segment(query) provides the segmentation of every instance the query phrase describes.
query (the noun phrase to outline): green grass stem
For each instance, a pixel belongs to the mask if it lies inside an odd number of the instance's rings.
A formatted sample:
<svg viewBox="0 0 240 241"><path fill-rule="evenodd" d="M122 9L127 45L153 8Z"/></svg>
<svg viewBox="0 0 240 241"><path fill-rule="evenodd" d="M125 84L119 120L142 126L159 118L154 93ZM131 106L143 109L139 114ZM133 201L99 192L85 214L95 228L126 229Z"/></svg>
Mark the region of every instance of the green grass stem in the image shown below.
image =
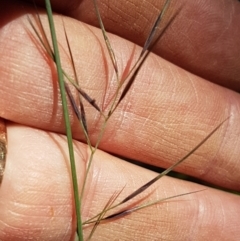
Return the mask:
<svg viewBox="0 0 240 241"><path fill-rule="evenodd" d="M81 202L79 196L76 168L74 155L73 144L71 127L68 109L65 89L64 82L64 78L62 69L61 65L60 56L58 48L56 33L52 14L52 10L50 0L45 0L45 2L48 18L50 29L52 41L54 52L54 59L56 64L59 84L61 96L62 105L64 117L66 131L69 153L70 161L72 177L73 188L75 205L76 214L77 222L77 229L78 237L80 241L83 241L83 232L82 228L81 211Z"/></svg>

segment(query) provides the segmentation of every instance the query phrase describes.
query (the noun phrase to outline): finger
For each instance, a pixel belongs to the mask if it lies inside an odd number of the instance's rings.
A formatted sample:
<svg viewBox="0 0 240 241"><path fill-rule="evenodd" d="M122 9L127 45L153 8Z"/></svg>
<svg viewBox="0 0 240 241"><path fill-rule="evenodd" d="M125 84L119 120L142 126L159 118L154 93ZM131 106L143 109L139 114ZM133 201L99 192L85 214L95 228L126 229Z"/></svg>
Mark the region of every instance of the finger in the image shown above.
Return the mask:
<svg viewBox="0 0 240 241"><path fill-rule="evenodd" d="M66 138L59 135L17 125L9 125L8 130L8 146L7 163L3 181L0 190L0 239L4 241L31 240L31 239L44 241L53 240L70 240L74 233L75 227L73 214L70 169L68 161ZM210 189L198 193L178 198L174 201L168 201L134 213L122 219L118 219L99 226L92 240L113 240L117 237L121 240L184 240L188 239L201 240L227 240L238 239L239 235L238 227L240 212L238 196ZM130 164L99 151L95 155L86 190L83 206L83 220L89 218L101 210L114 192L125 187L118 200L120 200L142 184L154 177L155 173ZM140 204L139 201L145 202L179 194L204 189L199 185L165 177L140 198L135 199L134 203ZM87 147L81 143L75 142L75 155L80 186L82 182L83 173L88 156ZM88 227L84 229L85 238L92 227ZM124 222L124 230L121 223Z"/></svg>
<svg viewBox="0 0 240 241"><path fill-rule="evenodd" d="M233 0L228 0L220 1L216 0L210 1L206 0L194 1L184 0L186 1L172 1L165 17L164 21L161 25L162 29L176 14L176 17L161 39L157 44L154 52L171 62L193 73L213 82L227 87L240 92L240 63L239 58L240 48L239 44L240 34L240 5L239 1ZM132 1L99 1L98 3L106 29L111 32L138 44L143 45L149 33L151 26L162 8L165 0L157 1L151 0L139 2L138 0ZM92 1L84 0L82 1L76 1L73 10L62 12L94 26L99 26L94 9ZM58 7L59 1L52 1L53 6ZM69 6L73 5L70 0Z"/></svg>
<svg viewBox="0 0 240 241"><path fill-rule="evenodd" d="M240 98L238 94L204 80L185 71L152 54L147 60L125 100L119 106L108 125L100 147L113 153L144 162L164 167L168 167L184 156L194 147L225 118L230 116L229 120L208 142L177 169L179 171L227 188L239 190L240 166L238 165L240 153L239 147L239 121L240 117L239 108ZM43 129L64 133L62 110L57 88L57 81L55 68L34 37L28 32L29 24L25 17L16 19L2 28L0 35L1 60L0 116L13 121ZM110 61L104 53L107 53L99 31L66 18L65 23L75 60L81 86L100 105L107 108L115 90L116 82ZM132 66L141 50L132 44L115 36L111 36L116 52L120 73ZM90 136L93 142L97 139L102 122L98 113L85 102L86 113ZM65 38L62 23L62 18L56 18L61 49L66 48ZM83 139L82 132L78 122L71 112L74 138ZM69 56L63 50L62 58L66 71L71 72ZM13 16L23 10L17 7L11 9ZM8 19L5 14L0 17Z"/></svg>
<svg viewBox="0 0 240 241"><path fill-rule="evenodd" d="M0 214L1 218L0 227L0 239L4 241L7 240L26 240L30 239L39 240L70 240L73 223L72 196L70 178L70 171L67 156L67 146L63 144L63 137L24 127L11 125L8 129L8 148L6 169L0 191ZM78 162L79 170L84 170L84 162ZM79 173L79 181L82 182L81 173Z"/></svg>

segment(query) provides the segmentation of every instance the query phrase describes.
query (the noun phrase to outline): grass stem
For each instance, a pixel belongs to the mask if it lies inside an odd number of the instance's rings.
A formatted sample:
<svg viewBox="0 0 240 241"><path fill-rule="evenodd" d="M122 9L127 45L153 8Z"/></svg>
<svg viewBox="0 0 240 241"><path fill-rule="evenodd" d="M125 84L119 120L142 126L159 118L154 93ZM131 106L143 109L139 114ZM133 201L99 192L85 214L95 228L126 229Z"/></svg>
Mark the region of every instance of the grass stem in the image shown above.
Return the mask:
<svg viewBox="0 0 240 241"><path fill-rule="evenodd" d="M61 97L64 116L65 125L67 138L69 153L71 169L72 176L72 180L74 196L76 214L77 222L77 229L78 237L80 241L83 241L83 232L82 228L81 211L81 202L79 196L76 168L74 155L73 144L71 126L68 109L65 89L63 72L62 70L59 51L58 46L56 34L53 18L52 10L50 0L45 0L45 2L48 18L50 29L53 46L54 52L54 60L56 64L59 84L60 88Z"/></svg>

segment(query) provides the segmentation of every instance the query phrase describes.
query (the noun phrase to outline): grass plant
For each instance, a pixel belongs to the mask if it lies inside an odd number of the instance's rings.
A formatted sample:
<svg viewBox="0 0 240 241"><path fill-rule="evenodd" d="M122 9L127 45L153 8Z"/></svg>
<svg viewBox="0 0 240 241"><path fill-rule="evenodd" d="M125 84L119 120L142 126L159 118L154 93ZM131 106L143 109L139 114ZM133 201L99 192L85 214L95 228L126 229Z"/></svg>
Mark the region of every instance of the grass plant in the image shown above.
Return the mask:
<svg viewBox="0 0 240 241"><path fill-rule="evenodd" d="M166 175L190 156L212 136L222 125L228 118L221 122L199 143L182 158L154 178L135 190L120 201L117 201L124 187L110 196L108 201L100 212L87 220L82 220L82 201L86 186L88 175L92 165L93 157L99 146L103 136L106 127L109 120L128 93L134 82L152 47L162 33L158 33L158 28L164 15L170 6L170 0L166 0L153 26L150 31L149 35L136 62L123 79L120 76L118 65L112 45L104 26L96 0L93 1L97 17L108 52L114 70L116 81L116 87L115 92L107 109L103 109L99 103L92 97L82 89L81 84L78 78L71 47L71 43L68 37L67 31L63 20L63 25L68 49L67 49L75 78L71 78L69 74L64 70L61 64L61 57L59 54L57 36L56 34L50 0L45 0L45 4L50 28L52 45L48 42L46 33L41 22L40 16L36 9L36 14L39 24L36 26L30 16L28 18L30 24L42 46L56 65L57 72L62 101L62 106L69 151L69 157L71 165L72 181L72 185L74 192L75 209L77 224L76 230L77 234L77 239L81 241L91 239L95 231L102 222L113 221L117 218L121 218L139 210L160 203L160 202L186 195L193 194L202 190L189 193L185 193L149 202L145 199L145 203L129 207L125 207L119 211L117 208L131 200L142 193L161 178ZM69 118L69 108L72 108L78 120L90 151L90 156L87 162L87 167L85 171L84 181L80 190L78 190L77 175L75 164L71 126ZM88 102L99 115L103 122L94 145L92 142L89 132L88 122L85 110L85 102ZM88 237L84 237L83 229L87 225L92 225L92 230ZM72 91L73 87L78 94L77 101Z"/></svg>

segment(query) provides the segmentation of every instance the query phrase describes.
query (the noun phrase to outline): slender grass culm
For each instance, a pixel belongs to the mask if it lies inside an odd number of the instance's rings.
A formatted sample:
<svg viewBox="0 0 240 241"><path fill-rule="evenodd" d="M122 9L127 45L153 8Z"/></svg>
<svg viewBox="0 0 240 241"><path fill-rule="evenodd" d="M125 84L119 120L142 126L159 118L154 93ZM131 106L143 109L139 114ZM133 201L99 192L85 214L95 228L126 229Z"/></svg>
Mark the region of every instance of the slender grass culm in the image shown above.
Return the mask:
<svg viewBox="0 0 240 241"><path fill-rule="evenodd" d="M63 26L69 54L74 75L73 79L62 67L61 62L61 58L59 54L57 37L55 29L50 0L45 0L46 8L49 24L53 49L47 39L47 35L43 28L39 14L37 13L38 24L39 30L34 24L30 17L28 17L30 23L32 27L43 47L55 63L59 82L59 86L62 100L62 107L65 121L71 167L72 182L74 193L75 207L77 226L75 240L90 240L93 236L95 231L102 222L110 222L123 217L139 210L159 203L168 200L185 195L192 194L203 190L197 190L193 192L180 194L157 200L129 206L125 206L119 210L119 207L128 202L143 192L162 177L166 175L187 158L191 155L213 135L222 125L228 118L223 121L215 128L198 144L182 158L170 167L145 184L140 187L121 200L117 201L123 189L118 190L109 197L109 200L100 212L87 220L82 220L81 211L82 213L82 200L86 188L87 178L93 162L93 157L99 146L108 122L115 111L128 93L148 55L150 50L158 39L157 31L163 17L170 5L170 0L166 1L155 22L143 47L141 54L133 66L123 78L119 71L118 64L111 43L106 32L96 0L93 1L97 17L114 71L116 80L115 92L112 98L108 108L104 108L82 89L81 83L78 79L77 73L71 48L71 43L68 37L67 30L63 20ZM71 104L71 107L79 121L85 140L89 147L90 155L85 173L84 181L81 190L78 190L77 175L75 164L71 126L69 116L69 112L67 102L67 96ZM103 123L99 130L98 136L94 144L92 143L88 125L87 117L85 112L84 101L91 105L103 120ZM85 238L83 230L86 225L92 226L91 232ZM77 101L74 96L72 87L77 91L78 96Z"/></svg>
<svg viewBox="0 0 240 241"><path fill-rule="evenodd" d="M217 116L211 124L204 123L199 130L193 130L195 126L187 123L188 118L184 116L189 110L187 105L193 98L181 104L185 123L191 131L187 132L186 140L181 141L176 130L171 138L165 138L164 134L176 126L180 128L185 125L178 124L184 119L178 118L172 122L163 111L172 112L177 108L166 107L168 100L163 103L154 100L156 92L166 91L164 87L166 83L173 80L164 78L164 72L170 71L159 65L160 73L157 77L158 82L152 87L157 89L149 99L144 96L150 91L151 72L148 63L154 62L156 57L153 53L177 19L182 8L174 9L174 0L162 0L157 7L154 5L156 15L146 31L148 33L140 47L135 44L131 45L126 44L125 49L129 48L127 58L122 54L123 50L117 48L117 38L110 33L102 7L103 3L99 0L90 0L86 1L92 8L95 24L99 29L94 33L94 27L87 25L70 25L66 16L54 13L53 1L45 0L43 9L39 7L40 1L32 0L30 7L26 4L25 13L22 31L32 43L32 47L47 65L54 90L50 101L53 107L48 109L53 120L48 122L54 125L58 121L60 128L42 128L60 150L67 163L62 164L67 171L65 182L71 181L67 191L61 187L66 200L58 192L53 185L47 189L49 196L54 192L57 202L52 205L46 202L49 206L47 210L41 204L35 205L34 201L38 198L34 191L35 181L39 176L28 177L33 183L27 191L34 197L30 200L24 199L25 203L13 202L16 209L9 208L9 215L14 212L24 220L24 213L21 208L28 206L37 210L33 219L27 224L24 231L29 230L36 236L43 231L35 223L35 218L39 216L44 217L40 227L44 227L45 215L51 216L49 226L58 232L56 217L62 218L61 222L68 220L68 234L63 238L57 239L58 235L48 236L49 240L72 240L76 241L95 240L118 240L174 240L161 232L172 225L179 226L186 220L193 217L185 216L185 211L193 206L199 211L193 220L198 219L199 223L192 223L191 227L180 228L175 232L191 232L190 240L194 240L195 230L199 226L204 215L208 215L209 210L205 210L202 199L198 199L201 194L208 196L208 187L197 185L190 188L186 187L187 181L178 180L183 185L179 190L174 178L166 176L175 169L186 165L186 176L190 173L192 168L201 169L201 165L206 165L213 152L208 150L212 148L207 146L231 120L230 112L226 111L221 117ZM161 149L168 148L157 161L163 161L158 165L166 168L158 173L153 172L147 176L140 176L137 181L133 172L142 170L142 166L137 169L131 169L132 164L127 163L126 170L131 179L131 183L125 181L121 169L114 171L112 165L102 167L100 162L106 158L104 151L131 161L136 153L140 153L132 162L150 159L155 155L147 155L140 160L139 156L144 155L144 151L138 150L144 146L157 152L159 145L165 144ZM6 159L11 152L6 149L13 146L7 143L5 122L1 121L1 117L9 119L0 112L0 186L5 180L1 167L5 168ZM86 54L92 55L98 60L99 54L102 58L103 73L99 71L95 65L85 61ZM91 46L91 53L82 53L82 41L91 42L90 38L97 42L99 46ZM183 90L178 88L168 91L174 101L168 103L177 105L183 100L179 98L174 99L173 95ZM57 185L63 185L61 177L62 173L54 173L54 162L49 169L49 181L55 174L59 175ZM147 225L154 228L145 229L147 234L141 238L134 234L136 227L140 230ZM58 133L63 144L67 143L67 152L63 151L54 135ZM149 117L148 109L153 109L161 112L160 117ZM128 119L119 120L128 113L132 114L133 124L129 126ZM142 129L131 132L132 125L141 121ZM180 212L171 213L173 219L166 219L172 205ZM11 220L5 219L6 225L21 231L22 226L13 226ZM138 85L144 85L144 90L138 98L134 98L138 91ZM106 235L99 238L102 228L112 234L110 239ZM142 146L136 148L135 143L141 138L147 138ZM168 159L173 162L164 162L165 154L173 150L173 155ZM129 139L125 145L122 140L115 144L122 135ZM166 184L165 180L173 180L169 188L161 188ZM135 148L132 155L124 154L126 149ZM201 160L196 165L191 166L192 158ZM153 232L163 225L163 227L156 237ZM133 233L131 238L120 234L125 232ZM155 215L144 215L151 209L155 211ZM146 76L146 83L140 82L140 76ZM88 72L95 72L91 78L86 75L88 66ZM193 177L199 178L206 173L200 172ZM157 135L156 131L160 126L164 131ZM203 159L202 149L209 151ZM189 234L181 235L179 240L184 240ZM136 107L142 110L141 114L134 112ZM84 163L82 167L79 173L79 160ZM110 175L101 175L101 168ZM213 197L211 206L218 205ZM122 128L124 132L119 135L115 133ZM202 101L201 97L196 94L196 101ZM161 121L169 121L170 125L162 124ZM149 118L155 125L149 127ZM116 184L112 177L122 181ZM60 205L61 209L54 209L54 205ZM72 36L73 32L78 35L75 40ZM31 52L25 54L26 59L30 56ZM0 206L5 201L0 197ZM135 115L142 115L140 119L136 119ZM114 148L106 147L110 142ZM212 172L211 165L206 171ZM19 199L12 194L14 201ZM104 81L98 79L101 74ZM122 144L121 151L116 151ZM176 154L175 149L182 149ZM156 162L148 161L154 166ZM0 224L2 214L0 208ZM85 36L87 31L91 36ZM59 107L60 112L54 112ZM0 240L2 235L0 225ZM116 228L117 232L113 231L112 227ZM137 224L132 228L131 223ZM33 125L37 129L42 127ZM71 30L77 27L76 32ZM119 125L114 126L118 120ZM47 79L44 72L43 78ZM14 121L14 117L8 120ZM207 228L203 226L201 231ZM186 78L186 82L191 80Z"/></svg>

